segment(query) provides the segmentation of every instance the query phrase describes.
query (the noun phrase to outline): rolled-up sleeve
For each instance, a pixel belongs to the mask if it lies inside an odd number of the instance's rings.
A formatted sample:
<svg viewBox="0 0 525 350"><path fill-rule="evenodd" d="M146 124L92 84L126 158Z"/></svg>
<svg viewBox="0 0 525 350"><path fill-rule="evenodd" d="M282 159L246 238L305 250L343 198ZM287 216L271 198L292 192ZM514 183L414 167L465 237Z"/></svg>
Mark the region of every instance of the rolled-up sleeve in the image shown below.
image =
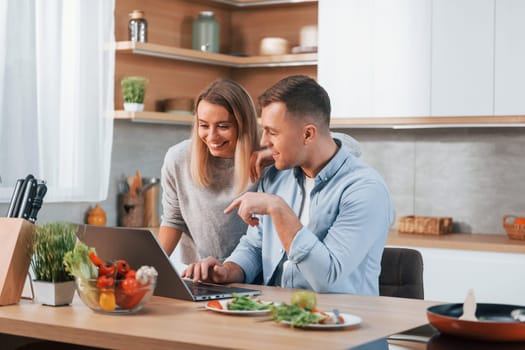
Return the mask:
<svg viewBox="0 0 525 350"><path fill-rule="evenodd" d="M247 231L246 235L242 236L240 242L230 256L224 262L231 262L235 263L241 267L245 275L245 283L252 283L262 270L262 233L259 227L249 227Z"/></svg>

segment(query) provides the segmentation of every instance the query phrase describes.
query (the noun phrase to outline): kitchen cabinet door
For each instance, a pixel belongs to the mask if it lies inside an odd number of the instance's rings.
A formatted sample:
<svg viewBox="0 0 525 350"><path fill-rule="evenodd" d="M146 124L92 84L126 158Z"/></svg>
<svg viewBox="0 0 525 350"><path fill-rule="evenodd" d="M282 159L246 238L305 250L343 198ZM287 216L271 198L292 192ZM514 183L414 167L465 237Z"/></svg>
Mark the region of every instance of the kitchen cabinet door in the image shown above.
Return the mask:
<svg viewBox="0 0 525 350"><path fill-rule="evenodd" d="M318 80L326 88L332 99L332 118L365 117L418 116L426 116L430 114L430 59L431 0L333 0L319 2L319 49Z"/></svg>
<svg viewBox="0 0 525 350"><path fill-rule="evenodd" d="M449 249L410 247L419 250L423 257L424 270L423 274L425 299L445 302L458 303L463 302L468 290L473 287L478 302L489 303L516 304L521 306L524 302L525 286L525 279L521 278L525 267L525 255L515 253L503 253Z"/></svg>
<svg viewBox="0 0 525 350"><path fill-rule="evenodd" d="M521 115L525 114L525 103L523 83L525 79L525 1L521 0L496 0L495 39L495 115Z"/></svg>
<svg viewBox="0 0 525 350"><path fill-rule="evenodd" d="M494 115L494 16L495 0L440 0L432 2L432 55L431 112L433 116L471 116Z"/></svg>

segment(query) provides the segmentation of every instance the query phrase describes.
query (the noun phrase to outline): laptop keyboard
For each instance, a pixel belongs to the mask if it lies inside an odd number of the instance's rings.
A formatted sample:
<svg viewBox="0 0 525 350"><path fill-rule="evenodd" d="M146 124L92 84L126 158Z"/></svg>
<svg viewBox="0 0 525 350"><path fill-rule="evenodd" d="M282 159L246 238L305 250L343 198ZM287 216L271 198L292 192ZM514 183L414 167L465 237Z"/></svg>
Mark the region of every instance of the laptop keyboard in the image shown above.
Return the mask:
<svg viewBox="0 0 525 350"><path fill-rule="evenodd" d="M221 294L225 293L225 289L220 287L222 286L216 286L209 284L197 283L193 283L193 281L184 279L184 281L188 287L191 291L193 295L200 295L217 294Z"/></svg>

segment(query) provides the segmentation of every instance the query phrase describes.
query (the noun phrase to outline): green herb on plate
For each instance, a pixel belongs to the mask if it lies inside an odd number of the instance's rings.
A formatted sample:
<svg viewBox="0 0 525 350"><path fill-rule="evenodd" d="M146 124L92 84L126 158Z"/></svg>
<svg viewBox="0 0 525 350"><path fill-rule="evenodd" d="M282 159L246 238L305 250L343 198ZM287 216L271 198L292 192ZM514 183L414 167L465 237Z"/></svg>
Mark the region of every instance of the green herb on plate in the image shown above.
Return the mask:
<svg viewBox="0 0 525 350"><path fill-rule="evenodd" d="M233 300L227 304L228 310L249 311L263 310L267 310L271 308L271 303L264 303L253 299L247 296L243 296L233 293Z"/></svg>
<svg viewBox="0 0 525 350"><path fill-rule="evenodd" d="M310 324L317 324L326 317L318 313L313 313L310 311L302 308L297 304L288 305L288 304L283 303L279 305L272 308L272 317L276 322L280 322L284 321L289 322L292 327L303 327Z"/></svg>

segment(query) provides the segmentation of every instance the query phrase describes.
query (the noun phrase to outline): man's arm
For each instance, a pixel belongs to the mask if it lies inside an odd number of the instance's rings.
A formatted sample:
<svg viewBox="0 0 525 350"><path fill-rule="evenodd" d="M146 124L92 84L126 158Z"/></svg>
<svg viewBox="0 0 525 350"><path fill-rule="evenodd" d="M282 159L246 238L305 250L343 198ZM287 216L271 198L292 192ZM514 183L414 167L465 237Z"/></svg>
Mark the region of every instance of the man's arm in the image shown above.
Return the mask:
<svg viewBox="0 0 525 350"><path fill-rule="evenodd" d="M251 226L257 226L260 220L254 215L269 215L271 218L276 231L286 252L289 252L290 246L296 234L303 227L297 216L281 197L271 194L259 192L248 192L233 201L224 211L226 214L231 212L238 207L238 215L247 223Z"/></svg>
<svg viewBox="0 0 525 350"><path fill-rule="evenodd" d="M315 291L322 292L332 292L334 286L344 282L355 270L359 268L372 249L377 249L379 239L382 243L385 239L392 219L392 210L388 193L385 187L375 182L370 182L357 189L355 187L350 194L349 190L343 194L340 200L339 211L325 236L319 237L307 228L302 228L293 241L288 256L289 261L295 264Z"/></svg>

